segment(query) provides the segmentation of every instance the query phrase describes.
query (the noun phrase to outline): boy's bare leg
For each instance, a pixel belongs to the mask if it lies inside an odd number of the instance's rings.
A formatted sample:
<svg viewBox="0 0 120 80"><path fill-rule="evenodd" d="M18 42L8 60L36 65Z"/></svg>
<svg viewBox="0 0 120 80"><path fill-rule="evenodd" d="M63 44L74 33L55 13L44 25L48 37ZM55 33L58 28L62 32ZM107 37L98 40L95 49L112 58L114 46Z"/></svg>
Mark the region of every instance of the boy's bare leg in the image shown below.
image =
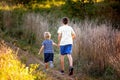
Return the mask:
<svg viewBox="0 0 120 80"><path fill-rule="evenodd" d="M45 69L48 69L48 63L45 63Z"/></svg>
<svg viewBox="0 0 120 80"><path fill-rule="evenodd" d="M73 59L71 54L67 54L67 55L69 62L70 67L73 67Z"/></svg>
<svg viewBox="0 0 120 80"><path fill-rule="evenodd" d="M64 55L61 55L60 57L61 69L62 70L64 71Z"/></svg>
<svg viewBox="0 0 120 80"><path fill-rule="evenodd" d="M67 56L69 60L69 66L70 64L69 71L69 75L73 75L73 59L71 54L68 54Z"/></svg>

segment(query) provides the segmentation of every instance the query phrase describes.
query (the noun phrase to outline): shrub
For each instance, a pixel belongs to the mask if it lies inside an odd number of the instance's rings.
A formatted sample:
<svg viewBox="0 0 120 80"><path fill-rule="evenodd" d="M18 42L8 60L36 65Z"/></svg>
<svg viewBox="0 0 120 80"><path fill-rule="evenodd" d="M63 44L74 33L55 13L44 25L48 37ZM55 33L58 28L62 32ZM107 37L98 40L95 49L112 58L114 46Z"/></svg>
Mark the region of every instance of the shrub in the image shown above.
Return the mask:
<svg viewBox="0 0 120 80"><path fill-rule="evenodd" d="M21 63L21 62L17 60L17 56L16 58L14 54L13 55L11 49L9 52L5 53L0 53L0 65L1 63L0 68L0 80L34 80L35 78L36 77L31 74L33 73L30 73L28 69L30 68L26 67L25 66L25 65Z"/></svg>
<svg viewBox="0 0 120 80"><path fill-rule="evenodd" d="M37 64L31 64L30 67L26 67L25 64L21 63L18 59L17 56L14 51L9 48L7 48L6 44L4 44L0 42L0 80L48 80L48 79L45 74L43 72L35 70L37 69L39 65ZM49 79L50 80L50 77Z"/></svg>

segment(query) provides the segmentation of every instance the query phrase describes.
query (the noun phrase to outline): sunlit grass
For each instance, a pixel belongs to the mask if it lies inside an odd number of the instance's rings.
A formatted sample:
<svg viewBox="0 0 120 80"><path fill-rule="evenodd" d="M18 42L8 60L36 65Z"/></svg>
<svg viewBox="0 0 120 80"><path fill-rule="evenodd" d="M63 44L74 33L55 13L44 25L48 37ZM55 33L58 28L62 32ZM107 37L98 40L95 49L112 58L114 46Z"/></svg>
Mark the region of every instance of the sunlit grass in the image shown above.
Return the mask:
<svg viewBox="0 0 120 80"><path fill-rule="evenodd" d="M17 60L17 57L13 54L11 53L13 53L11 49L4 48L2 49L1 47L0 54L0 80L34 80L35 76L33 76L31 72L30 74L27 66L26 68L25 65L21 63L21 62Z"/></svg>
<svg viewBox="0 0 120 80"><path fill-rule="evenodd" d="M60 6L65 4L65 2L63 1L57 1L53 2L49 1L47 1L43 3L31 3L31 5L32 9L39 8L51 8L53 6ZM28 9L24 6L22 5L24 4L19 4L10 6L5 2L0 2L0 10L4 10L8 11L13 10L17 8L21 8L21 9L25 10Z"/></svg>
<svg viewBox="0 0 120 80"><path fill-rule="evenodd" d="M96 0L96 2L101 2L105 0L103 0Z"/></svg>
<svg viewBox="0 0 120 80"><path fill-rule="evenodd" d="M103 0L94 0L94 2L101 2L105 0ZM84 2L88 2L90 0L84 0ZM73 0L75 2L80 0ZM82 1L83 0L81 0L81 1Z"/></svg>
<svg viewBox="0 0 120 80"><path fill-rule="evenodd" d="M39 64L30 64L29 68L28 66L27 68L26 65L22 63L21 62L18 58L17 55L19 53L15 52L4 43L4 41L0 41L0 80L51 80L51 78L47 79L49 78L45 76L47 75L45 74L41 71L37 71L36 69L38 68Z"/></svg>
<svg viewBox="0 0 120 80"><path fill-rule="evenodd" d="M60 6L65 4L65 1L45 1L44 3L40 3L34 2L36 3L31 3L32 9L39 8L51 8L53 6ZM24 4L19 4L10 6L5 2L0 2L0 10L7 10L5 11L13 10L17 8L21 8L25 10L28 8L24 8L26 7L22 5ZM100 2L105 0L96 0L96 2ZM88 2L88 0L84 0L84 2ZM73 0L75 2L79 0Z"/></svg>
<svg viewBox="0 0 120 80"><path fill-rule="evenodd" d="M27 10L27 8L25 8L23 4L11 5L13 6L11 6L4 2L0 2L0 10L4 10L9 11L16 9L20 8L19 9Z"/></svg>
<svg viewBox="0 0 120 80"><path fill-rule="evenodd" d="M35 8L51 8L53 6L60 6L65 4L65 2L63 1L57 1L53 2L49 1L51 2L47 1L41 4L42 3L33 3L32 6L33 10Z"/></svg>

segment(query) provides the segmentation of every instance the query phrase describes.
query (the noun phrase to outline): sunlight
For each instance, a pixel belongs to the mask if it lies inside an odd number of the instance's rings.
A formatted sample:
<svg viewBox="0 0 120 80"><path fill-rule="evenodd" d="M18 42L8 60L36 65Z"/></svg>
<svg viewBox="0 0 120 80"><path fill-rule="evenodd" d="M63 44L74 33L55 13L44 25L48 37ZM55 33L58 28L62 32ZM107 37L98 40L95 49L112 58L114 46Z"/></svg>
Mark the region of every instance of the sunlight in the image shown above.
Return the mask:
<svg viewBox="0 0 120 80"><path fill-rule="evenodd" d="M60 6L65 4L65 1L47 1L43 3L35 3L31 4L33 9L36 8L51 8L53 6ZM24 6L21 4L10 6L6 4L8 3L2 2L0 4L0 9L3 10L8 10L6 11L12 10L16 8L21 8L25 10L26 10ZM105 0L96 0L96 2L100 2ZM84 2L88 2L88 0L84 0ZM79 0L73 0L75 2Z"/></svg>
<svg viewBox="0 0 120 80"><path fill-rule="evenodd" d="M6 11L10 10L10 7L6 4L8 3L2 2L0 2L0 10L8 10Z"/></svg>
<svg viewBox="0 0 120 80"><path fill-rule="evenodd" d="M101 2L105 0L103 0L94 0L94 2ZM84 0L84 2L88 2L88 0Z"/></svg>
<svg viewBox="0 0 120 80"><path fill-rule="evenodd" d="M63 1L56 1L50 2L52 1L48 1L41 4L42 3L36 3L32 4L32 7L33 9L37 7L38 8L51 8L53 6L60 6L66 3Z"/></svg>
<svg viewBox="0 0 120 80"><path fill-rule="evenodd" d="M94 2L101 2L105 0L103 0L94 0ZM88 0L84 0L84 2L88 2ZM79 0L73 0L75 2Z"/></svg>
<svg viewBox="0 0 120 80"><path fill-rule="evenodd" d="M4 10L8 11L16 9L20 8L18 9L28 10L21 4L20 4L9 6L8 4L1 2L0 5L0 10Z"/></svg>
<svg viewBox="0 0 120 80"><path fill-rule="evenodd" d="M96 2L101 2L105 0L103 0L96 0Z"/></svg>
<svg viewBox="0 0 120 80"><path fill-rule="evenodd" d="M66 3L63 1L55 1L53 2L47 2L44 4L38 4L39 6L39 8L51 8L53 6L60 6Z"/></svg>

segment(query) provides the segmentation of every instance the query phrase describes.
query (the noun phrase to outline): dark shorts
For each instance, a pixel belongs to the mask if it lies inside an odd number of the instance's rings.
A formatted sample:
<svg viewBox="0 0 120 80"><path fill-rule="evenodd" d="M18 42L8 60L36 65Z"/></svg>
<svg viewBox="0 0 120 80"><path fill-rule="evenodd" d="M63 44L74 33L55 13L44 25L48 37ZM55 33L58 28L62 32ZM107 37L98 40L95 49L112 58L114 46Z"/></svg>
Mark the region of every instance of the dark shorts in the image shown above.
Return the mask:
<svg viewBox="0 0 120 80"><path fill-rule="evenodd" d="M46 63L50 61L53 61L54 54L52 53L44 53L44 62Z"/></svg>
<svg viewBox="0 0 120 80"><path fill-rule="evenodd" d="M71 54L72 52L72 44L67 44L69 45L60 46L60 51L61 55Z"/></svg>

